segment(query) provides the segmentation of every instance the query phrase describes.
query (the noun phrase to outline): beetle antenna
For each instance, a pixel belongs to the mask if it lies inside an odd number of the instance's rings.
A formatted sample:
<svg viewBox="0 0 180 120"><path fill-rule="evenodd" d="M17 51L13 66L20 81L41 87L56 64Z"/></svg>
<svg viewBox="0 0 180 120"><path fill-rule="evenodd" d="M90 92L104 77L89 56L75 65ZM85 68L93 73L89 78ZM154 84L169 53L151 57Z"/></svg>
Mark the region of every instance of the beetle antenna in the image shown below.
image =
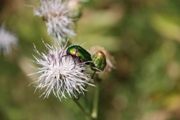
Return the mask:
<svg viewBox="0 0 180 120"><path fill-rule="evenodd" d="M85 42L80 45L81 46L82 46L87 43Z"/></svg>
<svg viewBox="0 0 180 120"><path fill-rule="evenodd" d="M65 43L64 47L66 47L69 41L69 39L68 37Z"/></svg>

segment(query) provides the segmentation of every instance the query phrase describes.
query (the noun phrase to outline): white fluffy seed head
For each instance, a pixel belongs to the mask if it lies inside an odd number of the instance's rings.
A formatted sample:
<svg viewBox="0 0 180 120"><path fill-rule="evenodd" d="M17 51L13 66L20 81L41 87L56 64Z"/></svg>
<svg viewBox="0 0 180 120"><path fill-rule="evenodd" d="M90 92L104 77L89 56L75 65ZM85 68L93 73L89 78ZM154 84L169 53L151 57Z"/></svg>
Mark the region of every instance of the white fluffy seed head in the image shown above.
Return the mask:
<svg viewBox="0 0 180 120"><path fill-rule="evenodd" d="M78 94L84 94L87 85L94 86L94 85L90 83L91 79L90 75L89 74L85 72L86 66L82 63L76 63L79 61L74 61L74 60L71 56L67 55L66 54L66 48L64 47L53 47L47 44L45 44L45 45L47 49L47 53L40 53L35 46L35 51L41 58L39 59L35 57L35 63L39 65L38 71L34 73L30 74L31 75L36 74L40 74L39 78L34 82L37 84L36 89L45 89L45 90L42 95L46 98L48 98L49 94L52 92L57 97L61 100L63 98L68 98L66 97L67 93L70 97L76 98Z"/></svg>
<svg viewBox="0 0 180 120"><path fill-rule="evenodd" d="M12 51L12 47L15 47L13 48L17 47L17 43L18 39L17 39L16 35L6 30L5 29L3 24L0 28L0 51L4 53L4 54L8 54Z"/></svg>
<svg viewBox="0 0 180 120"><path fill-rule="evenodd" d="M76 35L73 29L74 29L74 25L75 26L71 18L68 17L70 13L70 10L69 10L66 2L62 2L62 0L40 0L40 4L38 8L34 9L34 14L43 18L46 24L48 33L52 36L58 38L60 42L61 41L64 40L65 42L65 38L70 37L72 37Z"/></svg>

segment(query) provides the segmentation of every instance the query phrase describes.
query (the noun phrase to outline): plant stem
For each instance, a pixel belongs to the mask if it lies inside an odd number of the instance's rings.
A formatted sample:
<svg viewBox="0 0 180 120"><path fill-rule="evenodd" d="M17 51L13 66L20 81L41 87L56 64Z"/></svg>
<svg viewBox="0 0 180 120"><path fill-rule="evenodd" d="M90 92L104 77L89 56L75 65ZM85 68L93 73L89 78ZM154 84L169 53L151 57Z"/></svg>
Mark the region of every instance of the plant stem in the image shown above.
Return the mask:
<svg viewBox="0 0 180 120"><path fill-rule="evenodd" d="M100 83L98 80L96 87L94 95L93 106L91 116L93 119L97 119L98 117L98 108L99 94L100 87Z"/></svg>
<svg viewBox="0 0 180 120"><path fill-rule="evenodd" d="M96 72L95 70L91 76L92 80L95 76L96 74Z"/></svg>
<svg viewBox="0 0 180 120"><path fill-rule="evenodd" d="M90 113L90 109L88 100L87 95L85 92L85 96L82 98L84 98L85 110L89 113ZM91 120L91 118L87 116L85 116L85 119L87 120Z"/></svg>
<svg viewBox="0 0 180 120"><path fill-rule="evenodd" d="M76 104L87 117L91 118L91 115L87 112L85 110L81 105L76 99L73 99L73 100Z"/></svg>
<svg viewBox="0 0 180 120"><path fill-rule="evenodd" d="M86 92L84 98L84 103L86 107L86 109L89 113L90 112L90 108L87 96Z"/></svg>

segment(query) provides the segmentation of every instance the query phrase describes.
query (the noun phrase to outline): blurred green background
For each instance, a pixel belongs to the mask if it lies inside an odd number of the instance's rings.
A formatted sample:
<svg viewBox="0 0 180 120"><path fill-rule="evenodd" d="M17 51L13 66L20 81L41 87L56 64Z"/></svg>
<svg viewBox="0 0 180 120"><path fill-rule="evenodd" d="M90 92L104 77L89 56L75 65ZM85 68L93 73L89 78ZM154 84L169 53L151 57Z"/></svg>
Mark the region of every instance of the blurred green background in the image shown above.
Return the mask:
<svg viewBox="0 0 180 120"><path fill-rule="evenodd" d="M73 39L73 43L77 43L81 44L85 42L84 47L90 49L92 46L99 45L108 50L114 57L116 62L115 69L103 76L103 81L101 87L99 103L99 120L180 120L180 32L180 0L91 0L83 5L83 15L77 23L76 32L79 35ZM41 18L33 15L33 9L25 5L37 5L39 0L0 0L0 24L5 23L6 28L16 33L19 39L18 45L18 49L14 49L10 55L0 55L0 120L85 120L84 115L71 99L60 101L52 95L47 99L39 98L42 92L37 90L34 94L35 87L32 85L28 86L37 76L27 76L27 74L34 72L34 68L30 67L33 63L29 60L33 59L32 54L34 54L33 42L39 51L44 51L45 47L42 43L42 39L46 42L50 43L51 39L48 35L45 24ZM94 89L89 86L88 97L91 103Z"/></svg>

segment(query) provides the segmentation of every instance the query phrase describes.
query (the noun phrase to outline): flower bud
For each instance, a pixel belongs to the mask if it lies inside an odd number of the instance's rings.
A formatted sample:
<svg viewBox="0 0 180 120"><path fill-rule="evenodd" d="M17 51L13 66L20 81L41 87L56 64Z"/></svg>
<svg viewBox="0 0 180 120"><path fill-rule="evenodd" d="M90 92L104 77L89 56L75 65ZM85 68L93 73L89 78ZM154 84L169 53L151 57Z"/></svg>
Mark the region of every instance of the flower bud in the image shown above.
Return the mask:
<svg viewBox="0 0 180 120"><path fill-rule="evenodd" d="M101 51L96 52L93 56L92 54L92 61L97 69L99 69L103 71L106 66L106 58L105 54Z"/></svg>
<svg viewBox="0 0 180 120"><path fill-rule="evenodd" d="M79 1L77 0L70 0L68 3L68 7L71 12L69 16L70 18L75 19L79 19L81 17L82 13L82 7Z"/></svg>

